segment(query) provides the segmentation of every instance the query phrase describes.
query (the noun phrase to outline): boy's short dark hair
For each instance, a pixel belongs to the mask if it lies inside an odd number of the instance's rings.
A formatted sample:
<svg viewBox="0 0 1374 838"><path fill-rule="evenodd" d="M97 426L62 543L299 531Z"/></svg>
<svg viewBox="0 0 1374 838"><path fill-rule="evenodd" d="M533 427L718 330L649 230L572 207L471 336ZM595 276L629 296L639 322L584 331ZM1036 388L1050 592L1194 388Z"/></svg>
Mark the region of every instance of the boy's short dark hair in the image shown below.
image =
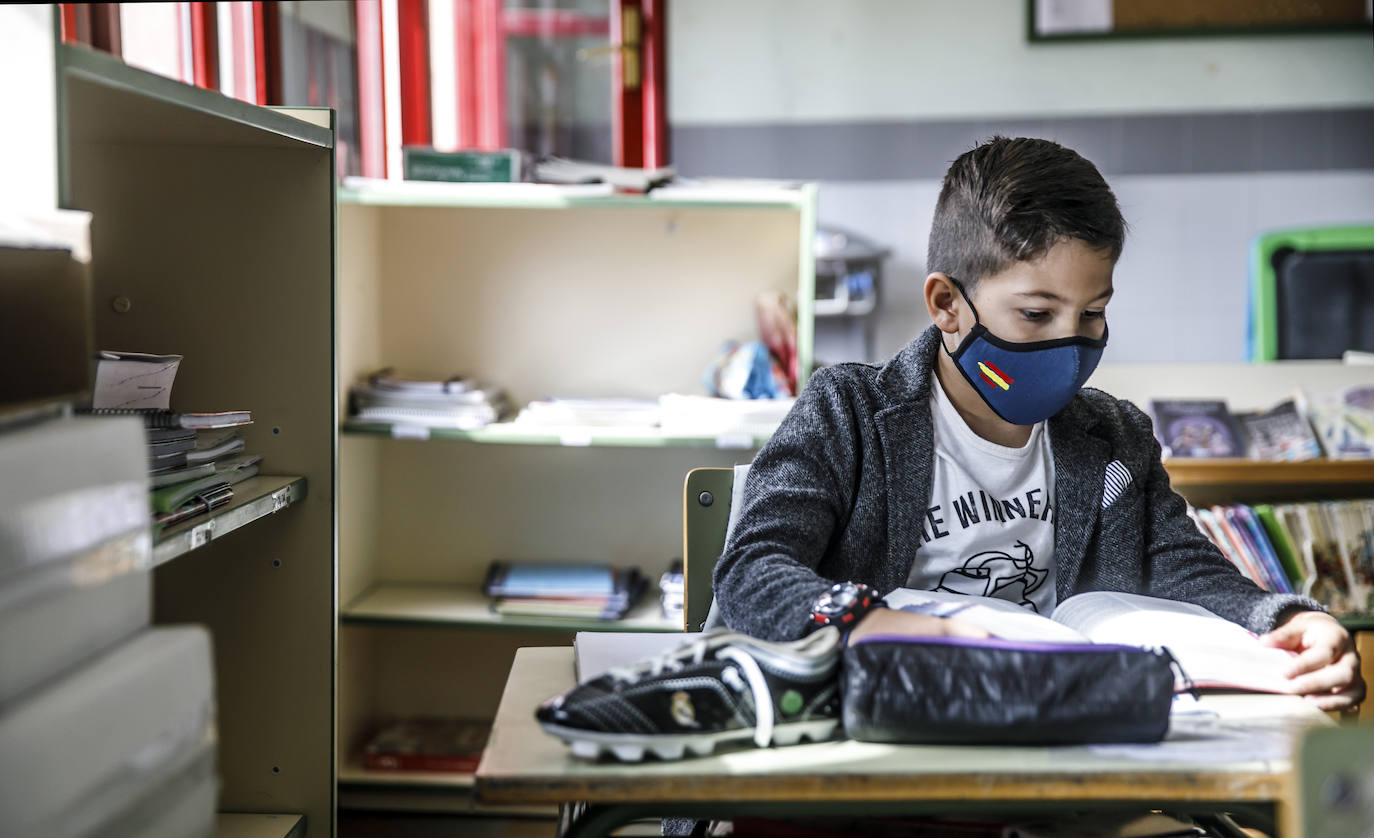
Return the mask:
<svg viewBox="0 0 1374 838"><path fill-rule="evenodd" d="M943 272L959 281L971 296L980 279L1002 271L1013 263L1041 259L1060 239L1075 238L1117 260L1123 248L1126 226L1116 198L1095 165L1074 151L1047 139L995 137L956 158L945 175L936 207L928 247L927 272Z"/></svg>

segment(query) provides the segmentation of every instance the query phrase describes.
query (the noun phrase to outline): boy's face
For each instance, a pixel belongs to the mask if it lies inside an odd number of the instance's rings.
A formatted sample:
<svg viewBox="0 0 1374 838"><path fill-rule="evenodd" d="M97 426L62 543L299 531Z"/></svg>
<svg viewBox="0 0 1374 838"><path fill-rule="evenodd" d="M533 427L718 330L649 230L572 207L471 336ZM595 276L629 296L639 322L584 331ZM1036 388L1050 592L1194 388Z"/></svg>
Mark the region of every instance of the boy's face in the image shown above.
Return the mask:
<svg viewBox="0 0 1374 838"><path fill-rule="evenodd" d="M1113 292L1112 277L1115 264L1110 255L1093 249L1078 239L1065 239L1053 246L1042 259L1034 262L1018 262L997 274L983 278L972 296L981 323L994 335L1008 341L1029 342L1079 336L1097 339L1102 337L1105 327L1105 308ZM974 324L974 313L963 305L958 317L960 340Z"/></svg>

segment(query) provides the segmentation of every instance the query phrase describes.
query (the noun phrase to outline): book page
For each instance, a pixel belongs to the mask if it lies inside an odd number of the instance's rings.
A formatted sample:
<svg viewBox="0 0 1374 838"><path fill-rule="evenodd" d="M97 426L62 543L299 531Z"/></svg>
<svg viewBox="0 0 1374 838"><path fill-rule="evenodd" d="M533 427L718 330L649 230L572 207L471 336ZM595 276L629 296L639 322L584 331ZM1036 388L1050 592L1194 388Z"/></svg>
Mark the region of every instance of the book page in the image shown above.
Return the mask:
<svg viewBox="0 0 1374 838"><path fill-rule="evenodd" d="M1011 640L1074 643L1088 642L1088 638L1078 631L1030 611L1007 600L945 592L897 588L883 598L890 607L942 617L951 617L980 626L996 637Z"/></svg>
<svg viewBox="0 0 1374 838"><path fill-rule="evenodd" d="M1143 646L1162 646L1168 648L1193 683L1199 687L1233 688L1283 693L1290 692L1282 673L1293 657L1293 653L1264 646L1244 627L1221 618L1197 605L1134 594L1114 592L1091 592L1071 597L1060 604L1055 612L1055 620L1076 629L1096 642Z"/></svg>

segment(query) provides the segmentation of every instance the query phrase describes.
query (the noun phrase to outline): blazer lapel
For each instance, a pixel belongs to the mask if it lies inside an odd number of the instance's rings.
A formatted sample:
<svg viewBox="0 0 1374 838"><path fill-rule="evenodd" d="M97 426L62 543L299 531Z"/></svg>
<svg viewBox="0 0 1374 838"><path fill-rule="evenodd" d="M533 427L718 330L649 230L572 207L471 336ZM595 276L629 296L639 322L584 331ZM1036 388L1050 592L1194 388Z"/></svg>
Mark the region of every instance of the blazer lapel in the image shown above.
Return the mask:
<svg viewBox="0 0 1374 838"><path fill-rule="evenodd" d="M1093 539L1101 506L1107 461L1110 448L1107 442L1086 432L1093 422L1091 412L1077 399L1049 421L1050 439L1055 471L1055 564L1057 598L1062 601L1075 592L1082 565Z"/></svg>
<svg viewBox="0 0 1374 838"><path fill-rule="evenodd" d="M892 570L895 577L880 581L881 589L886 590L905 584L920 545L921 517L927 513L933 473L933 429L928 401L907 403L880 411L876 416L878 431L883 446L887 496L887 547L889 560L884 566Z"/></svg>

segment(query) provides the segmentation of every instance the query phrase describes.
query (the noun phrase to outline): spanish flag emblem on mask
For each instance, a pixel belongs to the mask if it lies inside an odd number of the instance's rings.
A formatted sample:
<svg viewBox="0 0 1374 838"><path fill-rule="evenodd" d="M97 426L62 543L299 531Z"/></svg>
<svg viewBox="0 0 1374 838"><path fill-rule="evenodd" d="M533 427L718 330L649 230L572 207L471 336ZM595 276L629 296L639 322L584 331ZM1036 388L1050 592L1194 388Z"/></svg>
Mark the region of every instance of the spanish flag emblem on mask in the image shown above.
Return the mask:
<svg viewBox="0 0 1374 838"><path fill-rule="evenodd" d="M979 361L978 366L982 379L990 386L997 387L1005 391L1009 390L1014 380L995 365L988 361Z"/></svg>

